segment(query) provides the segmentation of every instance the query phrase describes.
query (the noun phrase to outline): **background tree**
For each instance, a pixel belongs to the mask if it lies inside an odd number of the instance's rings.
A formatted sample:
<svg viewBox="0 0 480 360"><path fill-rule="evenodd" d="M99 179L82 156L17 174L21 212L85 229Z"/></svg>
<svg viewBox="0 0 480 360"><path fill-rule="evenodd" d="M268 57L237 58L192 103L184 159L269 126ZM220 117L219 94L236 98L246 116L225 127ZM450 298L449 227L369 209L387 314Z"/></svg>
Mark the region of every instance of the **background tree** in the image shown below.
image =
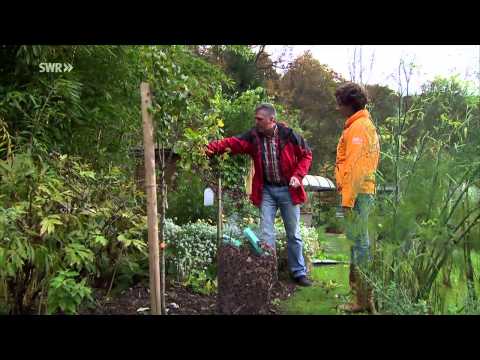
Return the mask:
<svg viewBox="0 0 480 360"><path fill-rule="evenodd" d="M335 159L336 147L343 123L336 110L336 104L334 94L336 87L343 79L335 72L315 59L310 52L306 52L289 64L288 69L279 81L279 93L277 97L278 101L284 104L290 109L296 109L300 110L299 125L304 131L307 140L312 149L314 161L312 165L312 173L319 173L324 166L333 164Z"/></svg>

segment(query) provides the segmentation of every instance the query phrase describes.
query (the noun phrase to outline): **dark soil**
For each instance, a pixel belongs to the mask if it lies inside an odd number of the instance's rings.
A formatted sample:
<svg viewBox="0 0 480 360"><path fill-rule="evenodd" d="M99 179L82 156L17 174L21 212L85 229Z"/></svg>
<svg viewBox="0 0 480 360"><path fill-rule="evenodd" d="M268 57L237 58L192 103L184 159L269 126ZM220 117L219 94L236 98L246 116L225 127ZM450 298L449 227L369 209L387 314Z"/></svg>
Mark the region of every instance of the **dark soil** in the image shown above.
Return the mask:
<svg viewBox="0 0 480 360"><path fill-rule="evenodd" d="M84 309L80 314L111 315L149 315L150 305L150 294L148 285L142 284L138 284L128 289L123 291L119 294L106 298L106 291L103 289L97 289L93 292L96 303L96 307L92 309ZM168 281L166 287L165 302L167 309L167 314L210 314L214 313L215 307L215 296L208 296L194 293L179 283L172 281Z"/></svg>
<svg viewBox="0 0 480 360"><path fill-rule="evenodd" d="M243 249L245 256L248 250L248 256L244 257L240 264L247 264L245 268L236 269L242 274L242 279L247 281L247 287L238 291L226 284L227 291L231 291L235 294L241 294L249 297L236 299L224 294L223 301L230 298L234 305L224 305L224 310L234 308L240 302L253 301L253 305L239 310L237 314L255 313L270 314L280 314L279 300L284 300L291 296L297 286L288 280L275 281L276 272L263 266L272 266L271 259L260 258L254 255L247 249ZM106 300L106 290L97 289L93 292L96 304L93 308L87 308L80 311L81 315L149 315L150 297L148 285L138 284L116 295L112 295ZM165 302L168 315L207 315L229 313L225 311L218 311L216 294L210 295L205 295L197 293L177 282L167 280ZM270 286L273 281L273 286L267 295L264 290L266 286ZM221 276L219 270L219 288L222 283ZM253 264L260 265L259 269L253 269ZM222 288L225 294L225 283ZM235 285L238 280L233 279ZM250 257L250 262L245 260ZM258 294L254 293L259 290Z"/></svg>
<svg viewBox="0 0 480 360"><path fill-rule="evenodd" d="M137 311L138 309L150 307L150 298L148 285L138 284L114 296L105 300L106 291L102 289L98 289L94 291L94 297L96 301L96 306L91 309L83 309L79 313L83 315L148 315L150 310ZM218 314L216 302L217 298L216 294L210 295L199 294L177 282L171 281L167 281L166 294L165 301L168 315L207 315ZM269 304L267 314L281 314L278 304L278 300L285 300L295 291L296 285L287 281L279 281L273 287L271 291L270 298L274 302Z"/></svg>
<svg viewBox="0 0 480 360"><path fill-rule="evenodd" d="M218 282L217 311L221 314L268 314L270 310L271 294L274 286L277 281L277 259L274 251L264 245L265 254L261 255L257 255L247 246L243 246L239 248L232 245L224 244L219 249L217 258L218 264Z"/></svg>

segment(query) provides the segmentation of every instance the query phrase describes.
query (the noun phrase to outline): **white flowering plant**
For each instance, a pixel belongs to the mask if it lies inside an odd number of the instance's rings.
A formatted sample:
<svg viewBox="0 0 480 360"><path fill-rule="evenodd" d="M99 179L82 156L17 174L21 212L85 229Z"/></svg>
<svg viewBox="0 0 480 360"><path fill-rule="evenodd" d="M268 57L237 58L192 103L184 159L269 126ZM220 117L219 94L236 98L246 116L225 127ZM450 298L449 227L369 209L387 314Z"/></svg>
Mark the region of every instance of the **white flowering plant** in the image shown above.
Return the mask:
<svg viewBox="0 0 480 360"><path fill-rule="evenodd" d="M217 238L217 227L201 220L194 223L189 223L181 226L175 225L171 219L166 219L165 224L165 239L168 244L166 254L166 263L168 271L175 274L178 280L184 280L194 273L202 272L209 273L209 271L215 263L217 246L216 242Z"/></svg>

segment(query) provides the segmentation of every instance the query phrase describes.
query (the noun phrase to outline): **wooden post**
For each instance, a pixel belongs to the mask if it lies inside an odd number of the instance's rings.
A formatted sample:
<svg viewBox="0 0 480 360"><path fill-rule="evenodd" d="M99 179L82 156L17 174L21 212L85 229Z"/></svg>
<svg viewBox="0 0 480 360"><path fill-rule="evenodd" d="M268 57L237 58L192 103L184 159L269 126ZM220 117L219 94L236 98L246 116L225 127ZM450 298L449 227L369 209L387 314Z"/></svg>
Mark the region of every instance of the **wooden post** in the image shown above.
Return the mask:
<svg viewBox="0 0 480 360"><path fill-rule="evenodd" d="M222 216L223 212L222 203L222 183L220 170L219 169L218 182L218 210L217 231L217 246L220 247L222 239L223 233L222 235L223 225Z"/></svg>
<svg viewBox="0 0 480 360"><path fill-rule="evenodd" d="M161 218L160 241L160 275L161 301L160 306L161 312L164 316L166 314L165 297L165 291L166 287L165 280L165 225L166 207L167 193L166 189L165 168L165 150L162 142L161 148L161 152L159 153L159 157L161 160L161 170L160 174L161 178L161 213L160 220Z"/></svg>
<svg viewBox="0 0 480 360"><path fill-rule="evenodd" d="M142 82L140 87L141 95L141 104L143 124L144 144L145 172L145 185L147 196L148 241L149 249L149 265L150 287L151 315L157 315L161 314L160 286L159 257L158 230L157 205L156 187L155 166L155 156L153 135L154 133L152 115L148 112L152 104L150 88L148 83Z"/></svg>

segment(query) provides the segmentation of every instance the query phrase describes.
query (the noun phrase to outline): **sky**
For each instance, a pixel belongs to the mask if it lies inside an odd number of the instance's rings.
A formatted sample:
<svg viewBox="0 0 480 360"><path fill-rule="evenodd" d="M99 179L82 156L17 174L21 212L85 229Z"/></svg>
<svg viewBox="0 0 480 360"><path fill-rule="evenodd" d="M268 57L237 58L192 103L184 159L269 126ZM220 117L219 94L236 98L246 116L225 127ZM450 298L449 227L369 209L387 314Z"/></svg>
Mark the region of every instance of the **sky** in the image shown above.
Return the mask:
<svg viewBox="0 0 480 360"><path fill-rule="evenodd" d="M462 79L471 81L475 88L480 91L480 45L292 45L266 45L266 51L276 60L284 48L288 49L287 58L293 59L309 49L313 56L321 63L327 65L335 71L343 75L346 79L351 80L350 73L354 52L358 55L361 49L363 68L363 82L369 84L377 84L386 85L395 90L399 90L398 79L399 61L403 58L406 64L413 62L415 67L412 73L408 92L418 93L422 84L433 79L437 76L447 77L456 74Z"/></svg>

